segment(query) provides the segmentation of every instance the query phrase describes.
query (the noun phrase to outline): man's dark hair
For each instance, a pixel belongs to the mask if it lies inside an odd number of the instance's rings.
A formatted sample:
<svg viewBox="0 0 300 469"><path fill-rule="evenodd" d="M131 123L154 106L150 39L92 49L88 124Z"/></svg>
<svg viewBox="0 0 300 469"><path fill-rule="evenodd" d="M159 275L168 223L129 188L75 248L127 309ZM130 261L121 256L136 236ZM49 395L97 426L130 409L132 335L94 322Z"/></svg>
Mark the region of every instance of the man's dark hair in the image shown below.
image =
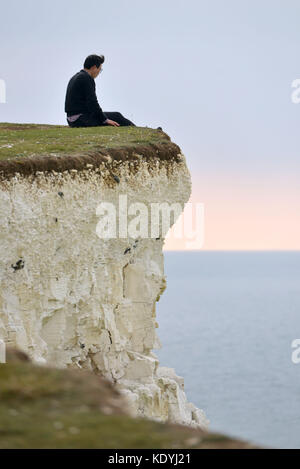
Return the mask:
<svg viewBox="0 0 300 469"><path fill-rule="evenodd" d="M103 63L105 59L103 55L98 55L92 54L94 55L89 55L85 60L84 64L84 68L89 69L95 65L98 69L102 63Z"/></svg>

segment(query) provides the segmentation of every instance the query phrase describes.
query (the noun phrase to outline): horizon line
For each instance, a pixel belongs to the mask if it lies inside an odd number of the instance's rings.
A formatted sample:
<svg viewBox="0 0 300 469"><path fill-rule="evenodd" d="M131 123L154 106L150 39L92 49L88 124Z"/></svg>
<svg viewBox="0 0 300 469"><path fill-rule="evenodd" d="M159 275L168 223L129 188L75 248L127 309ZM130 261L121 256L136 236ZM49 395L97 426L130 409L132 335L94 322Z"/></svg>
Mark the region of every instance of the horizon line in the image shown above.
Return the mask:
<svg viewBox="0 0 300 469"><path fill-rule="evenodd" d="M196 252L250 252L273 252L271 253L278 252L283 252L300 253L300 249L202 249L194 249L196 250L188 249L163 249L163 252L185 252L183 253L191 252L195 253Z"/></svg>

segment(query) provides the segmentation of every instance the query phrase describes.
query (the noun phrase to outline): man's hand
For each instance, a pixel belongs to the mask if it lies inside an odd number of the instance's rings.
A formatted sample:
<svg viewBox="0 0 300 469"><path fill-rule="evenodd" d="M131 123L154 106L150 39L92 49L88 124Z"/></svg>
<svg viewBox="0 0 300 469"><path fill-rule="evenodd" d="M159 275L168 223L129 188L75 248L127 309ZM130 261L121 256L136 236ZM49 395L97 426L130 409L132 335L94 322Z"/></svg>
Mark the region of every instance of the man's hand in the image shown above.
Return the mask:
<svg viewBox="0 0 300 469"><path fill-rule="evenodd" d="M112 120L108 119L107 119L106 123L107 125L116 126L120 126L120 124Z"/></svg>

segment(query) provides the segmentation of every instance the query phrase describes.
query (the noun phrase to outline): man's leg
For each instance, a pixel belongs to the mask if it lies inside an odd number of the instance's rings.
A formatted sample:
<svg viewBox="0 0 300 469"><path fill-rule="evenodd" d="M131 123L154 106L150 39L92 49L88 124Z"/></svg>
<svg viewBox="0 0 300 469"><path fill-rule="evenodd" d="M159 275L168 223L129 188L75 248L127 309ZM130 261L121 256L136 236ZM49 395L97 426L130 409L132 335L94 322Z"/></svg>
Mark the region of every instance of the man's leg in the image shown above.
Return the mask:
<svg viewBox="0 0 300 469"><path fill-rule="evenodd" d="M93 115L83 114L75 121L71 123L68 122L70 127L86 127L108 125L109 124L104 124L100 121L98 117ZM113 120L118 123L122 126L135 126L135 124L129 120L124 117L121 113L117 112L105 112L106 116L107 114L108 119Z"/></svg>
<svg viewBox="0 0 300 469"><path fill-rule="evenodd" d="M112 120L120 124L120 126L136 126L135 124L126 118L119 112L108 112L104 111L105 114L107 115L108 119Z"/></svg>
<svg viewBox="0 0 300 469"><path fill-rule="evenodd" d="M99 119L95 116L91 114L82 114L80 117L73 122L71 123L68 122L70 127L91 127L98 126L102 125L102 124Z"/></svg>

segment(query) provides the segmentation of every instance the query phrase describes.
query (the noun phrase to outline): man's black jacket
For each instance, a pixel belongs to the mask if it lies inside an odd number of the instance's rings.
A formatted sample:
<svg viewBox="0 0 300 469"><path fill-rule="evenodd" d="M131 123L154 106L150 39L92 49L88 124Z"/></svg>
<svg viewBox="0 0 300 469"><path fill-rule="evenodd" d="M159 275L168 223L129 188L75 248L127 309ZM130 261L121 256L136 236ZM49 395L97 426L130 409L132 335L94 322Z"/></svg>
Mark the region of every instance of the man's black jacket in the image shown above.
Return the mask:
<svg viewBox="0 0 300 469"><path fill-rule="evenodd" d="M68 116L79 114L91 114L95 117L99 118L100 122L104 122L107 118L106 114L102 110L98 102L95 89L95 81L83 68L71 78L68 84L66 93L65 104L65 111Z"/></svg>

